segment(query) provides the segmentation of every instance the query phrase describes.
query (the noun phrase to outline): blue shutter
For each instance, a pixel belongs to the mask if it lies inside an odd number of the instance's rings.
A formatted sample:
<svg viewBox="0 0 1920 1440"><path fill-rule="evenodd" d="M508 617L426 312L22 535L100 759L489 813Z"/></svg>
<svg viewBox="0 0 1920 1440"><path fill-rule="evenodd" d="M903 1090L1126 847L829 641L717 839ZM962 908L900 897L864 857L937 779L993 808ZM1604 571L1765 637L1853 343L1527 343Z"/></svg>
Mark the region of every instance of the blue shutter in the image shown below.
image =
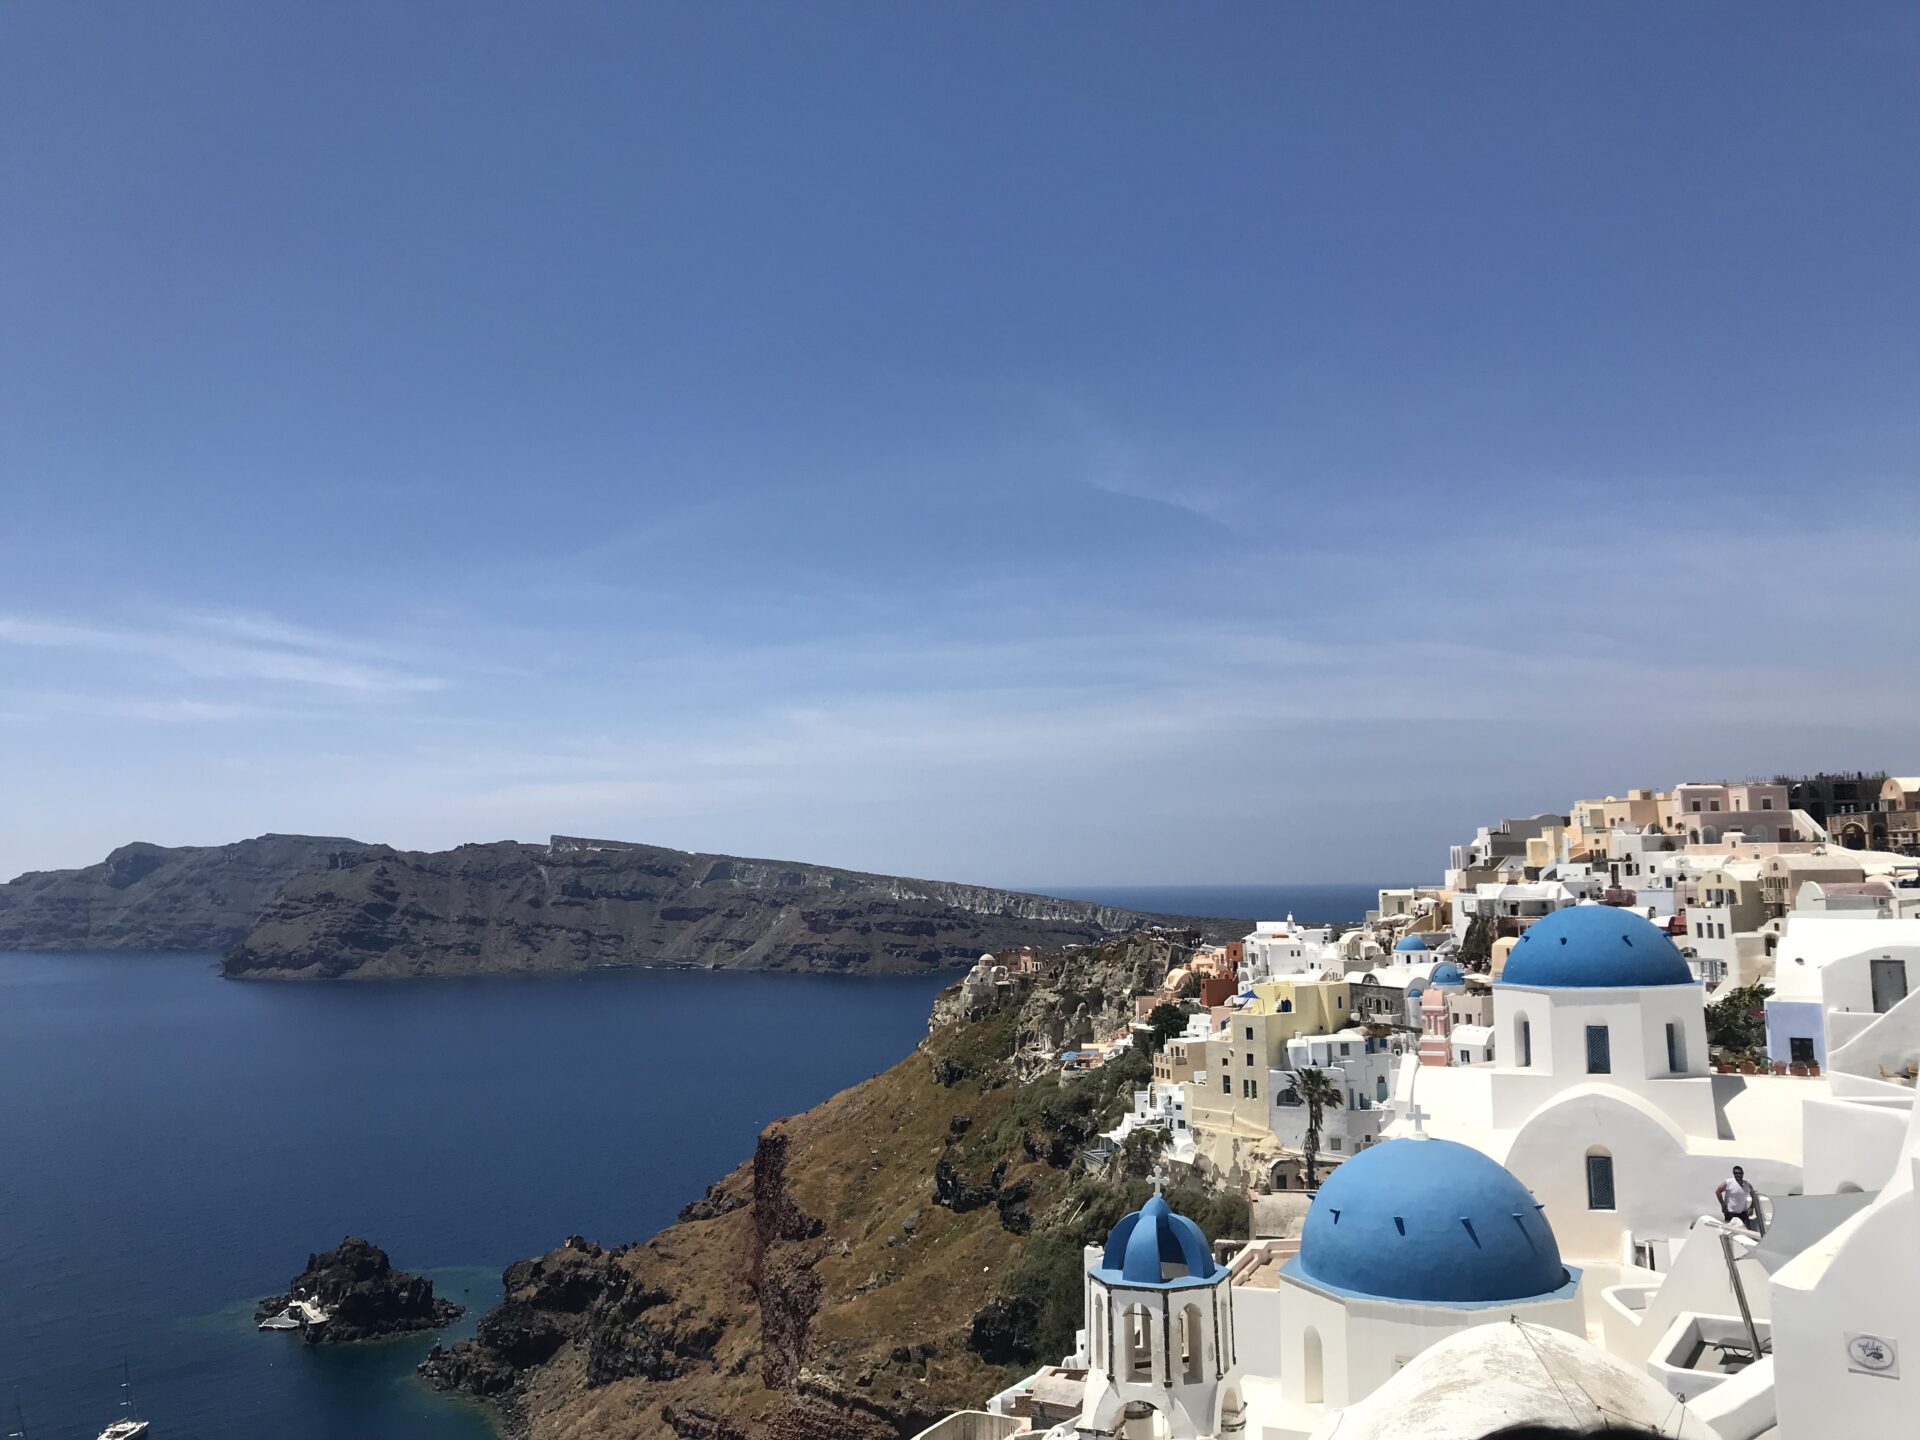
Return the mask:
<svg viewBox="0 0 1920 1440"><path fill-rule="evenodd" d="M1613 1167L1611 1157L1603 1154L1594 1154L1586 1157L1589 1200L1589 1208L1595 1210L1612 1210L1615 1206Z"/></svg>
<svg viewBox="0 0 1920 1440"><path fill-rule="evenodd" d="M1601 1025L1586 1026L1588 1074L1610 1074L1610 1044L1608 1027Z"/></svg>

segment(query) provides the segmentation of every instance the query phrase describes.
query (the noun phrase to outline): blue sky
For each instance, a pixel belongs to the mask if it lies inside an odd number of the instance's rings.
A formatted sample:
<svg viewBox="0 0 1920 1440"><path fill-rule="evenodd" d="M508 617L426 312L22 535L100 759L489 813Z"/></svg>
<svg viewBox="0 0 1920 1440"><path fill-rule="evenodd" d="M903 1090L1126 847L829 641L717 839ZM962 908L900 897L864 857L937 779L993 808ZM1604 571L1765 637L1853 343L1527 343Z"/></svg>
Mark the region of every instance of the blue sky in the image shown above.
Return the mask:
<svg viewBox="0 0 1920 1440"><path fill-rule="evenodd" d="M1421 878L1473 823L1613 789L1804 766L1920 766L1913 618L1920 600L1920 13L1903 4L1599 6L97 4L0 7L0 872L89 862L125 839L210 843L274 828L428 845L565 831L1013 885Z"/></svg>

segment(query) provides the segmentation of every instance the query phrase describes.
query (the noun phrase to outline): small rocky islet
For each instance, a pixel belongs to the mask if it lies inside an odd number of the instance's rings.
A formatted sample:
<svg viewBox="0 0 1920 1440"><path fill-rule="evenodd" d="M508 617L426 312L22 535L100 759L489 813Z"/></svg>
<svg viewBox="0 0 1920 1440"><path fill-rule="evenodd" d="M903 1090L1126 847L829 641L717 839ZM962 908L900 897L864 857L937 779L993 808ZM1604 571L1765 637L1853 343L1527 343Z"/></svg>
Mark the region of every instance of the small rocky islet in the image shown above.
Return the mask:
<svg viewBox="0 0 1920 1440"><path fill-rule="evenodd" d="M435 1295L432 1280L394 1268L385 1252L365 1239L349 1235L334 1250L310 1254L306 1268L291 1281L286 1292L264 1298L256 1309L256 1322L264 1329L298 1329L309 1344L344 1344L443 1328L464 1314L463 1306Z"/></svg>

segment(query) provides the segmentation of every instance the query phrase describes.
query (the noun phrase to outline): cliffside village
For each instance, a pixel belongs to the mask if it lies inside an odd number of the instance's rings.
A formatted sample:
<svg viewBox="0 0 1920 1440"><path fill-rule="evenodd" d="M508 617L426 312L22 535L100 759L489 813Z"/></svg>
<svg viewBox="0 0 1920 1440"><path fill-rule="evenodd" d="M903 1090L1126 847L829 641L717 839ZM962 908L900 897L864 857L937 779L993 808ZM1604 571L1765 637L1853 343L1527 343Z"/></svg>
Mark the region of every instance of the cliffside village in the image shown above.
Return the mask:
<svg viewBox="0 0 1920 1440"><path fill-rule="evenodd" d="M1920 1028L1920 777L1848 774L1632 791L1486 827L1453 850L1441 885L1384 890L1362 923L1344 927L1265 920L1233 944L1194 947L1116 1034L1069 1033L1056 1061L1067 1070L1103 1065L1130 1047L1153 1048L1152 1079L1091 1159L1149 1142L1163 1173L1252 1194L1252 1240L1208 1238L1158 1193L1085 1254L1076 1351L924 1432L920 1440L994 1440L1028 1432L1055 1440L1334 1440L1472 1440L1509 1424L1626 1425L1689 1440L1811 1440L1835 1434L1913 1435L1920 1406L1920 1130L1914 1104ZM1037 959L985 957L963 983L962 1004L981 1005Z"/></svg>

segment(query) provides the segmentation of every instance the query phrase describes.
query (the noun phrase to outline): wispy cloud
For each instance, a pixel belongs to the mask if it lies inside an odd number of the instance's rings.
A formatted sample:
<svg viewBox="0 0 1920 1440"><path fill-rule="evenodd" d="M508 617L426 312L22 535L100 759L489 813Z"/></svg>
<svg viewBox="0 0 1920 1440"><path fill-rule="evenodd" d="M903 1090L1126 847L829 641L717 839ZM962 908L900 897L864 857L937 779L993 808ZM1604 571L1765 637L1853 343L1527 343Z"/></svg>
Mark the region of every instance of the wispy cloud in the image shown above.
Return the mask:
<svg viewBox="0 0 1920 1440"><path fill-rule="evenodd" d="M241 612L208 613L170 612L164 625L118 625L0 614L0 646L65 652L116 660L135 668L197 680L367 698L413 695L444 689L447 681L384 657L376 648L343 636L291 624L269 615ZM92 674L94 681L113 681L113 674Z"/></svg>

